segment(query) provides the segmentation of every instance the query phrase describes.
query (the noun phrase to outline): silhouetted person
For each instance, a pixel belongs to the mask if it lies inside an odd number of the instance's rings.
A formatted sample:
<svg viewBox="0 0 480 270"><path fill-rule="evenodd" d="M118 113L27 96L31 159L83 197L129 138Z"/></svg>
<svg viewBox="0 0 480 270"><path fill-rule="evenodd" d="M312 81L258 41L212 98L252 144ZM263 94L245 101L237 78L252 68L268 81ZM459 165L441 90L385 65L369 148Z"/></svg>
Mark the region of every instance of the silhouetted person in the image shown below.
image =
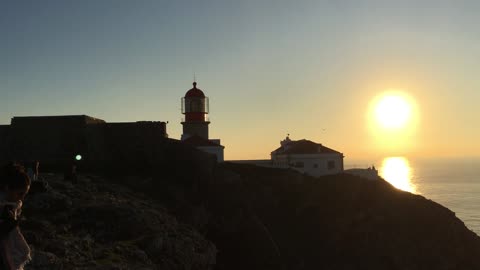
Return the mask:
<svg viewBox="0 0 480 270"><path fill-rule="evenodd" d="M35 161L34 162L33 170L34 172L34 179L30 179L34 181L40 180L39 179L39 166L40 162L37 160Z"/></svg>
<svg viewBox="0 0 480 270"><path fill-rule="evenodd" d="M18 226L19 217L25 196L28 192L30 187L30 179L22 166L12 163L3 167L0 173L0 265L1 269L10 270L23 270L24 264L30 260L30 249L21 232Z"/></svg>
<svg viewBox="0 0 480 270"><path fill-rule="evenodd" d="M39 177L39 166L40 162L36 160L33 164L33 178L31 184L30 190L30 194L33 194L45 192L49 189L49 185L47 181L44 179Z"/></svg>
<svg viewBox="0 0 480 270"><path fill-rule="evenodd" d="M38 170L39 162L37 161L28 161L23 164L27 174L29 177L31 181L36 181L38 177Z"/></svg>
<svg viewBox="0 0 480 270"><path fill-rule="evenodd" d="M70 181L73 183L77 183L77 175L76 173L77 167L75 163L71 163L66 169L64 175L64 180L66 181Z"/></svg>

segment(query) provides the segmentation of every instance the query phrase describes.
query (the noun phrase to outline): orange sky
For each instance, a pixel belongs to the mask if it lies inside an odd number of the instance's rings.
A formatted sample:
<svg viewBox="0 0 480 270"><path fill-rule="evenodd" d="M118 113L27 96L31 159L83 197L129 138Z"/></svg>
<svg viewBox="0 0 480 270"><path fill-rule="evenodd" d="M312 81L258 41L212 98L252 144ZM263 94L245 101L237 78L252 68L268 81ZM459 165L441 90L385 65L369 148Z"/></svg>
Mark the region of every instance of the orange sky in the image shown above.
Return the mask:
<svg viewBox="0 0 480 270"><path fill-rule="evenodd" d="M82 2L32 2L27 5L13 0L2 6L3 13L0 34L6 39L0 45L0 124L8 124L12 116L85 114L112 122L138 121L143 120L168 121L168 132L171 138L181 138L180 99L191 86L193 74L197 75L198 86L210 97L211 138L220 138L225 146L225 159L266 159L288 132L294 140L305 138L328 146L344 153L347 159L375 160L383 156L402 155L410 157L454 156L480 156L480 81L477 74L480 69L480 3L473 1L291 1L175 1L167 5L162 1L122 1L106 0L88 4ZM400 89L416 101L416 129L390 140L371 131L371 120L367 116L371 101L388 89Z"/></svg>

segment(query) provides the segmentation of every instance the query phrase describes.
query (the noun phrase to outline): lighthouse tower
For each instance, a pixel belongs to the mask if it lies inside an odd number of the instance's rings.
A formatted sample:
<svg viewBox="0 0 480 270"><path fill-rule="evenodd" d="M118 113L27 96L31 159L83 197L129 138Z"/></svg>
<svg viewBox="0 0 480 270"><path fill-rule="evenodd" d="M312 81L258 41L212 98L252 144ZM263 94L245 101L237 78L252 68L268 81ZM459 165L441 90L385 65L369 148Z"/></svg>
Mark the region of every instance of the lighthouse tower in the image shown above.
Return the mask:
<svg viewBox="0 0 480 270"><path fill-rule="evenodd" d="M187 91L187 92L181 101L182 109L182 114L184 114L184 119L181 123L183 126L183 133L181 137L182 143L189 145L207 153L215 155L217 162L224 162L224 146L222 146L219 139L209 139L209 133L208 126L210 123L208 119L209 107L209 100L200 89L196 87L197 84L194 80L193 84L193 88Z"/></svg>
<svg viewBox="0 0 480 270"><path fill-rule="evenodd" d="M181 98L182 113L185 116L183 121L181 123L183 126L183 133L181 139L182 141L192 136L196 135L204 139L208 140L209 138L208 126L210 123L208 118L209 108L209 99L204 95L203 91L196 87L197 84L194 80L193 84L193 88L192 88L186 92L185 97Z"/></svg>

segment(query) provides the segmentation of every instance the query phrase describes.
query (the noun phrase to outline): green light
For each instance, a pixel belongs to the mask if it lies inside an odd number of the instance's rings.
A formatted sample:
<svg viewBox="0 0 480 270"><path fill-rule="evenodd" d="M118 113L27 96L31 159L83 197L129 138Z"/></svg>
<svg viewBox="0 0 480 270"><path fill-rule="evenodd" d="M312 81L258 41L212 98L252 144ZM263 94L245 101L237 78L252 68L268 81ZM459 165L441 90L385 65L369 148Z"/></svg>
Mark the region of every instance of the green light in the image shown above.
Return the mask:
<svg viewBox="0 0 480 270"><path fill-rule="evenodd" d="M80 161L82 158L82 156L80 155L76 155L75 159L78 161Z"/></svg>

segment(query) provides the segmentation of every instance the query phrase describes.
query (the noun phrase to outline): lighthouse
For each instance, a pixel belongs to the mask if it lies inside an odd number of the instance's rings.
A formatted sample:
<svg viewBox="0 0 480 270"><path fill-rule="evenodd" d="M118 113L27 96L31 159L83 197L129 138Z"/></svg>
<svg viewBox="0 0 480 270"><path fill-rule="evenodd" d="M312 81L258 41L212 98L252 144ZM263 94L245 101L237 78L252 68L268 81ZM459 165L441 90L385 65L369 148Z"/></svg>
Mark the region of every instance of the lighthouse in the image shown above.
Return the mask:
<svg viewBox="0 0 480 270"><path fill-rule="evenodd" d="M193 88L189 89L181 100L181 110L184 117L181 123L183 127L183 132L181 136L181 141L186 144L208 153L215 155L217 162L224 162L224 147L220 143L220 139L209 139L209 126L210 122L208 117L209 111L209 99L205 96L204 92L197 87L197 84L194 80L193 84Z"/></svg>
<svg viewBox="0 0 480 270"><path fill-rule="evenodd" d="M185 97L182 97L181 103L182 113L185 117L181 123L183 126L183 133L181 139L184 140L192 136L196 135L204 139L208 140L209 138L208 126L210 123L208 118L209 108L209 100L202 91L196 87L197 84L194 80L193 84L193 88L192 88L186 92Z"/></svg>

